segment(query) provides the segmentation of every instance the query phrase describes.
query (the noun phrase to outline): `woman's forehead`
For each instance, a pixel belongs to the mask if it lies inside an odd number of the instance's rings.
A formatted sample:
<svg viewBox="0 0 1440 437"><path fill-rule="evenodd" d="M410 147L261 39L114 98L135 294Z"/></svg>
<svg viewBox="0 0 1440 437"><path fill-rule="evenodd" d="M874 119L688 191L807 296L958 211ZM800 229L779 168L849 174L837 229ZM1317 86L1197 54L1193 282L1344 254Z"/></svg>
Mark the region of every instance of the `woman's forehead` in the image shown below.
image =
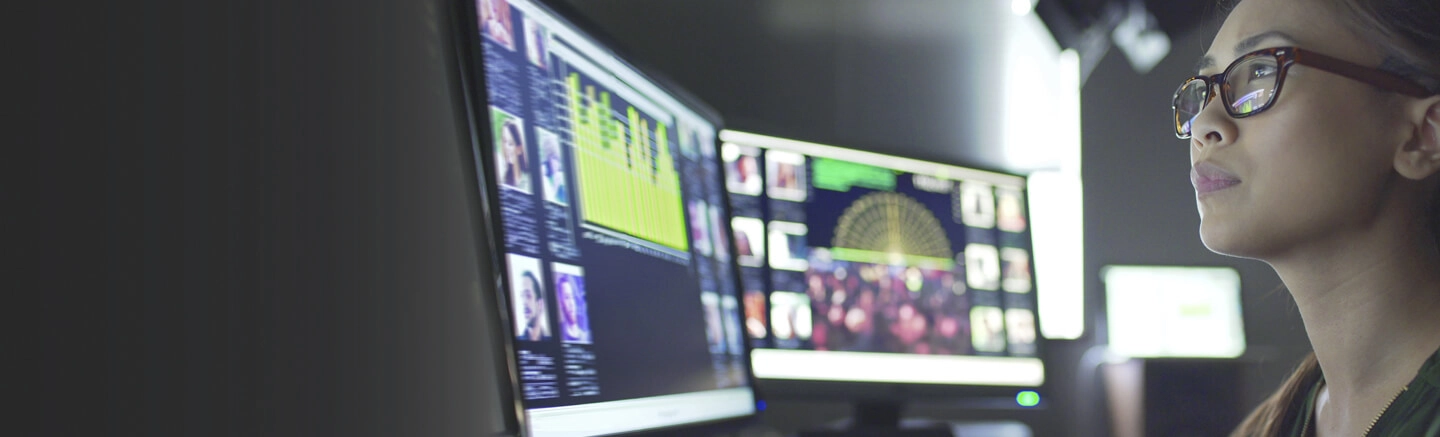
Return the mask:
<svg viewBox="0 0 1440 437"><path fill-rule="evenodd" d="M1356 61L1379 61L1375 54L1346 26L1341 22L1334 9L1334 3L1342 0L1326 1L1306 0L1246 0L1239 3L1227 18L1212 43L1206 55L1214 59L1220 69L1241 55L1256 49L1286 45L1293 45ZM1265 38L1266 35L1277 36L1282 38Z"/></svg>

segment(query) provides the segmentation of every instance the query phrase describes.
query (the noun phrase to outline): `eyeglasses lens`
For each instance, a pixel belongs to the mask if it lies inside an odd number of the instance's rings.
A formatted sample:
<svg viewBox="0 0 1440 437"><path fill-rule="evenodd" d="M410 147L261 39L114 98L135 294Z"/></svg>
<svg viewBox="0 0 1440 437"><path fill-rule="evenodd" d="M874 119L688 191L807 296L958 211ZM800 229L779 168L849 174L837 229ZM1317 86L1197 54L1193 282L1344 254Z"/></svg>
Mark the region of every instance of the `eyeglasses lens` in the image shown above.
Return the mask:
<svg viewBox="0 0 1440 437"><path fill-rule="evenodd" d="M1240 117L1246 116L1264 109L1273 103L1279 75L1279 65L1274 56L1254 56L1235 63L1224 74L1224 84L1220 87L1225 96L1225 100L1230 106L1227 110L1231 116ZM1199 79L1192 79L1181 86L1174 100L1176 135L1182 138L1190 138L1193 122L1210 100L1210 88L1207 81Z"/></svg>
<svg viewBox="0 0 1440 437"><path fill-rule="evenodd" d="M1263 109L1269 105L1273 99L1279 71L1276 59L1270 56L1257 56L1242 61L1232 66L1226 73L1226 82L1228 86L1225 89L1227 100L1231 106L1230 110L1234 115L1243 116Z"/></svg>
<svg viewBox="0 0 1440 437"><path fill-rule="evenodd" d="M1208 99L1209 88L1205 80L1195 79L1184 83L1177 93L1174 104L1176 133L1183 138L1189 138L1193 121L1200 113Z"/></svg>

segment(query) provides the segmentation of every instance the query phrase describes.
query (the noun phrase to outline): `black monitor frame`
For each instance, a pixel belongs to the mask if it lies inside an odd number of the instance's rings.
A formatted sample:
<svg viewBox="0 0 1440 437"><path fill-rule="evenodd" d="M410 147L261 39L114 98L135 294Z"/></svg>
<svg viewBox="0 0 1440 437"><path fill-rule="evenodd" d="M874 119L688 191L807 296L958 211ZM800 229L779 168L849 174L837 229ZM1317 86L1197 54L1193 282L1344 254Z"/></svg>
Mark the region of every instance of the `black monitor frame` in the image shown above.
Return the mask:
<svg viewBox="0 0 1440 437"><path fill-rule="evenodd" d="M885 435L899 435L896 429L906 407L922 405L951 409L982 418L1033 418L1037 411L1047 410L1053 402L1044 397L1056 395L1050 391L1056 370L1051 359L1052 351L1040 328L1044 322L1036 311L1035 358L1044 363L1044 379L1041 384L1033 386L1016 386L820 380L781 379L758 377L759 387L772 401L846 401L854 406L850 431L872 430ZM1025 180L1025 199L1029 199L1028 177L1008 171L966 164L932 161L888 153L875 152L855 147L825 143L815 143L818 145L916 161L948 167L956 167ZM1021 391L1034 391L1042 396L1038 405L1027 407L1018 405L1016 397ZM1041 266L1034 265L1033 238L1032 234L1030 256L1032 279ZM1023 213L1027 223L1034 223L1028 203ZM867 435L836 433L804 433L808 436L835 435ZM747 131L738 133L771 136L765 132ZM791 137L782 139L804 142L808 141ZM769 286L771 281L767 274L764 282ZM1034 293L1042 286L1036 282ZM761 145L766 150L776 150ZM818 355L826 352L814 351Z"/></svg>
<svg viewBox="0 0 1440 437"><path fill-rule="evenodd" d="M488 101L487 82L482 64L483 54L476 18L475 0L450 0L450 8L441 15L448 15L449 32L454 44L452 80L460 92L455 98L463 143L461 153L468 197L480 260L488 264L479 267L482 273L490 273L489 277L482 276L477 293L480 300L479 310L489 312L491 322L481 327L502 350L494 356L494 382L498 384L499 403L505 411L502 418L505 435L522 436L526 425L515 358L517 350L509 309L511 305L509 294L498 290L507 290L509 286L498 237L503 235L497 209L499 196L492 154L475 152L488 148L483 141L493 135L492 127L483 114ZM563 2L552 0L530 0L612 53L620 64L632 68L644 79L650 81L715 127L717 136L710 146L719 154L718 132L725 128L718 112L662 74L640 62L591 21ZM759 421L760 407L750 415L622 433L628 436L670 435L682 430L684 434L725 432L753 426ZM759 387L749 366L744 367L744 377L758 404L762 405ZM730 216L731 208L728 193L723 192L723 169L717 176L726 218ZM733 281L739 285L739 267L733 255L730 260ZM732 255L737 248L728 231L724 242ZM748 342L744 341L743 361L748 363L751 349ZM488 289L493 299L483 296Z"/></svg>

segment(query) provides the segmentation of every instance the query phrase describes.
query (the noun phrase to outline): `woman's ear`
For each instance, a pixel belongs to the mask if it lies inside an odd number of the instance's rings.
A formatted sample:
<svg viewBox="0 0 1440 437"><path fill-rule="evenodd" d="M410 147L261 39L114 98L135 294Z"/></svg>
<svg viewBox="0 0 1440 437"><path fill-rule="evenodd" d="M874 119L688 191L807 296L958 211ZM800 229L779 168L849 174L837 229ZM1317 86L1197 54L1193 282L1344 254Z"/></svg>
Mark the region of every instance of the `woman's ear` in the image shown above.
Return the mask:
<svg viewBox="0 0 1440 437"><path fill-rule="evenodd" d="M1414 129L1411 139L1397 151L1395 158L1395 168L1401 175L1414 180L1424 179L1440 171L1440 96L1434 96L1420 100L1413 111L1407 112L1415 123L1409 123Z"/></svg>

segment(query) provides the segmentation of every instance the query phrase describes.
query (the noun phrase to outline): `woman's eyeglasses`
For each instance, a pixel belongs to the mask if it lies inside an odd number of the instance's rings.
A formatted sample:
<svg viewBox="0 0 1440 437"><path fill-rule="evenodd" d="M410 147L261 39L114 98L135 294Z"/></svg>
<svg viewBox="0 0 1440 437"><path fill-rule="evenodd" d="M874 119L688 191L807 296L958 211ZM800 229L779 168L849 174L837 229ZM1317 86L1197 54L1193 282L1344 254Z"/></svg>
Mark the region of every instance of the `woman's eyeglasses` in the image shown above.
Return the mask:
<svg viewBox="0 0 1440 437"><path fill-rule="evenodd" d="M1258 114L1273 106L1279 95L1288 71L1293 64L1300 64L1333 73L1388 90L1416 97L1427 97L1434 94L1422 86L1395 74L1294 47L1278 47L1255 51L1242 56L1227 67L1222 73L1210 76L1197 76L1187 79L1176 91L1172 101L1176 136L1182 139L1190 139L1193 121L1213 98L1211 91L1217 84L1227 113L1234 118L1242 118Z"/></svg>

